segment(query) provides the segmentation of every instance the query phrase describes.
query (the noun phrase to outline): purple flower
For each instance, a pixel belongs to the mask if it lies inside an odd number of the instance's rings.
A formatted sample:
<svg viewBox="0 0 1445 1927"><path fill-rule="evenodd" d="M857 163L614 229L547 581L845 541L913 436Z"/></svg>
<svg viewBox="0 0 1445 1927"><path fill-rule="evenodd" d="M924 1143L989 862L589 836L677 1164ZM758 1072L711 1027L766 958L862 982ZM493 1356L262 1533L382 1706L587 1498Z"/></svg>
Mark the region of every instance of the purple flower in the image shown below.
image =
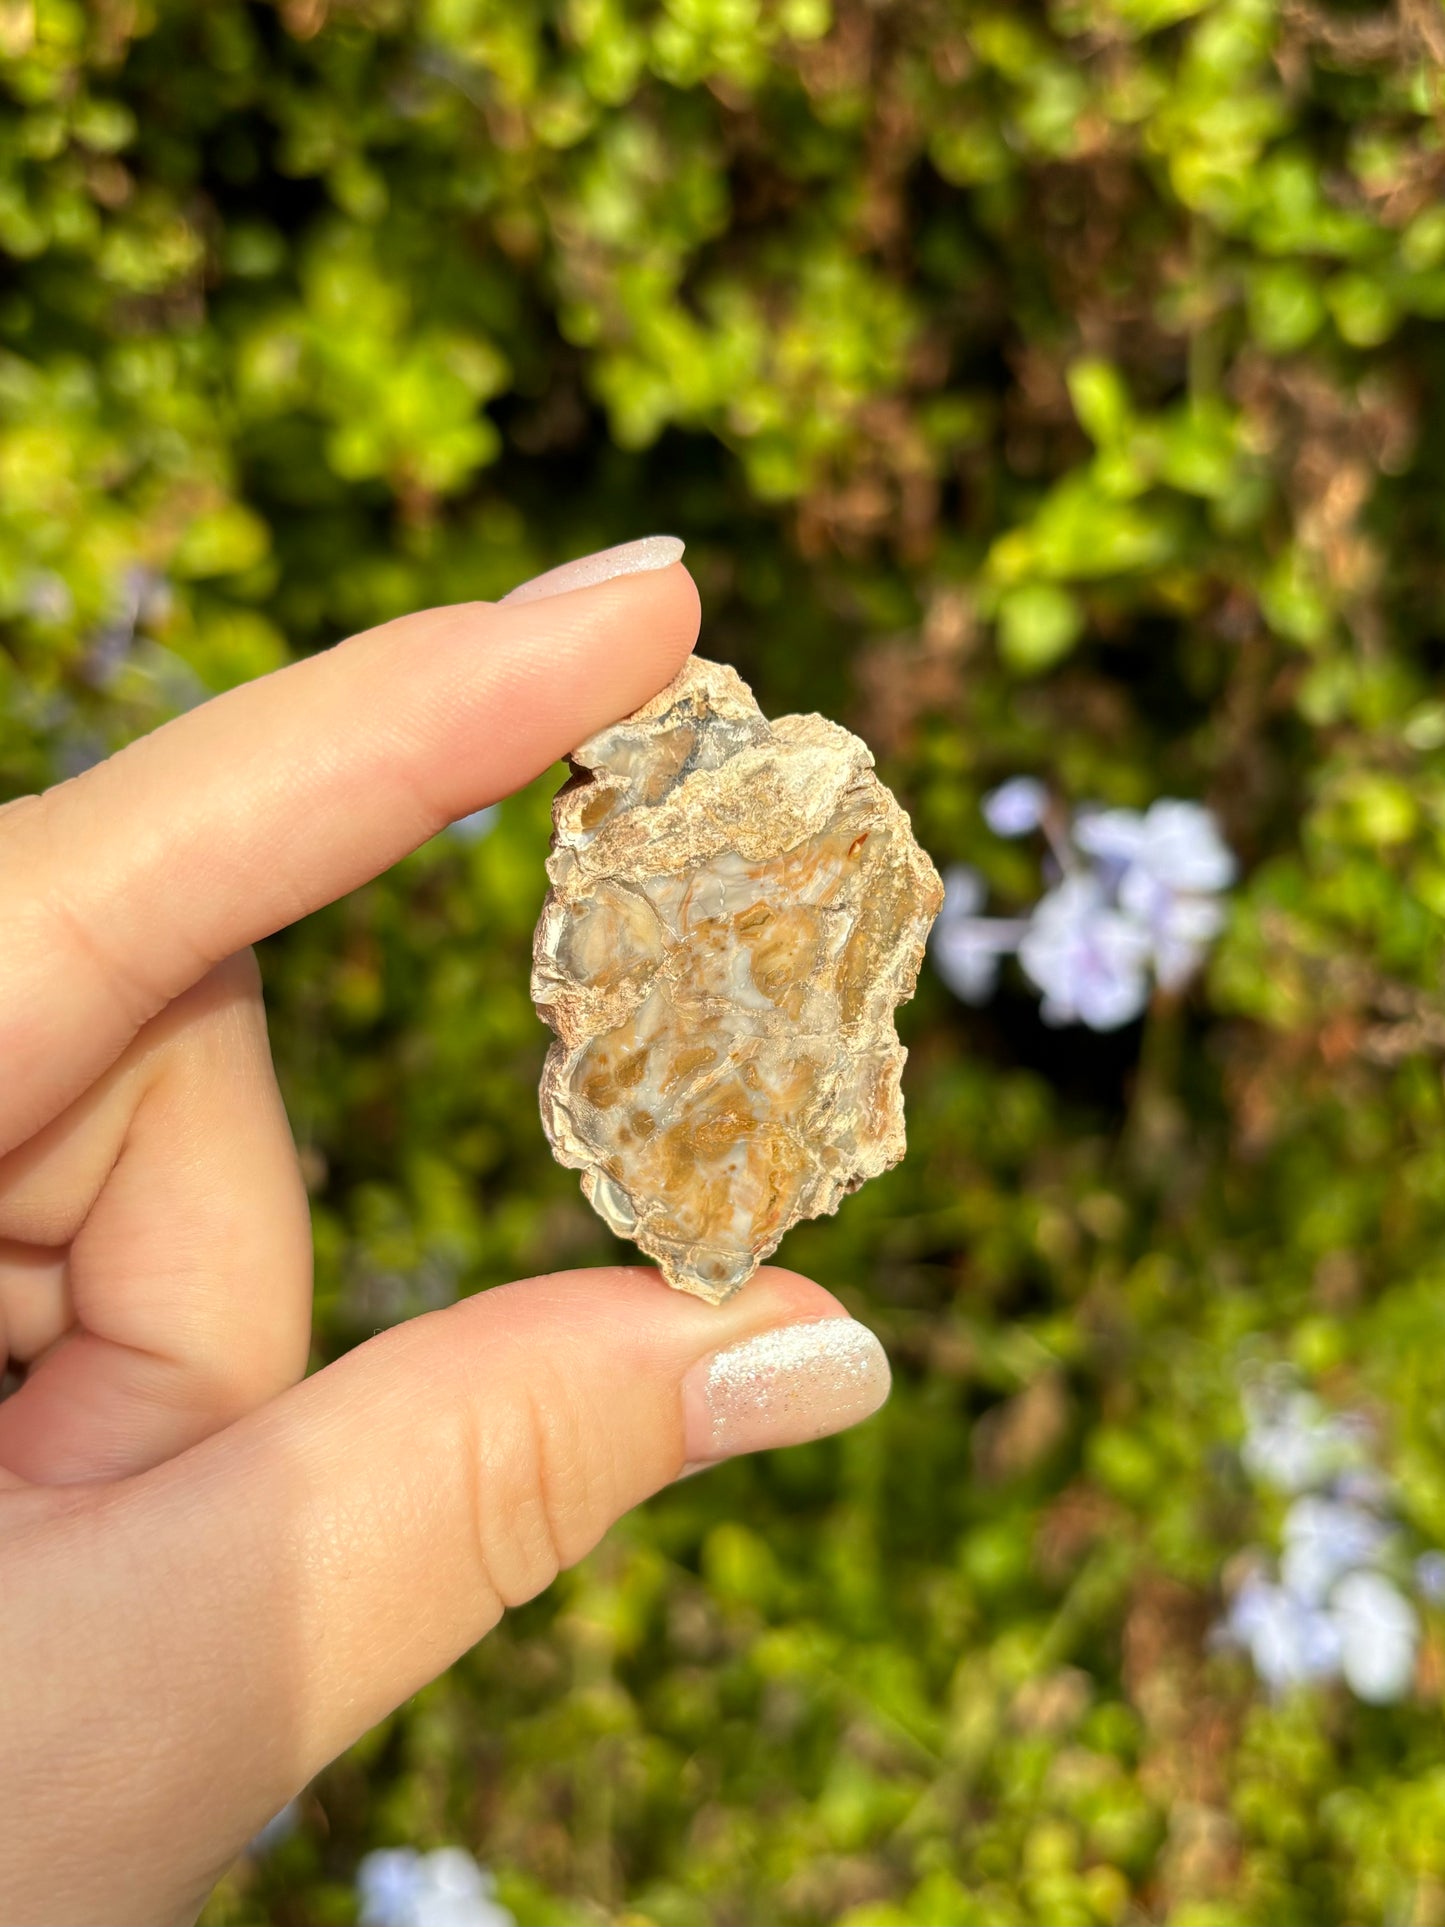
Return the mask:
<svg viewBox="0 0 1445 1927"><path fill-rule="evenodd" d="M1342 1652L1340 1628L1329 1611L1303 1601L1287 1588L1256 1574L1248 1577L1233 1598L1224 1625L1225 1635L1248 1651L1257 1674L1273 1692L1281 1690L1339 1674Z"/></svg>
<svg viewBox="0 0 1445 1927"><path fill-rule="evenodd" d="M1284 1548L1281 1559L1281 1576L1287 1588L1308 1604L1323 1604L1338 1581L1351 1571L1376 1565L1387 1552L1397 1535L1392 1527L1361 1507L1314 1494L1294 1500L1284 1522Z"/></svg>
<svg viewBox="0 0 1445 1927"><path fill-rule="evenodd" d="M979 917L985 889L977 873L961 867L951 872L933 946L940 974L962 1000L984 1002L996 986L1000 958L1016 950L1026 972L1044 994L1042 1016L1052 1025L1080 1022L1103 1032L1137 1019L1148 1003L1151 977L1164 990L1180 989L1198 969L1226 920L1219 895L1233 879L1236 867L1210 812L1199 804L1163 798L1145 811L1094 808L1077 811L1068 839L1048 817L1048 788L1037 778L1019 776L984 797L984 815L996 834L1013 838L1043 828L1061 879L1038 903L1027 923Z"/></svg>
<svg viewBox="0 0 1445 1927"><path fill-rule="evenodd" d="M1420 1556L1415 1563L1415 1574L1416 1582L1424 1598L1433 1604L1445 1604L1445 1552L1431 1550Z"/></svg>
<svg viewBox="0 0 1445 1927"><path fill-rule="evenodd" d="M1240 1454L1247 1470L1258 1480L1290 1495L1322 1486L1359 1457L1359 1427L1336 1416L1327 1415L1319 1401L1308 1392L1274 1383L1247 1389L1243 1399L1247 1430Z"/></svg>
<svg viewBox="0 0 1445 1927"><path fill-rule="evenodd" d="M1071 831L1073 842L1080 851L1094 860L1099 877L1110 890L1115 890L1142 848L1144 837L1144 815L1138 811L1084 806L1075 812Z"/></svg>
<svg viewBox="0 0 1445 1927"><path fill-rule="evenodd" d="M977 916L987 890L981 875L967 866L957 864L945 871L943 902L931 939L935 965L947 986L964 1002L978 1004L986 1001L995 988L1000 959L1015 950L1025 927L1023 923Z"/></svg>
<svg viewBox="0 0 1445 1927"><path fill-rule="evenodd" d="M984 818L990 829L999 837L1014 838L1029 834L1041 827L1048 801L1048 789L1037 779L1019 775L1007 781L984 797L982 807Z"/></svg>
<svg viewBox="0 0 1445 1927"><path fill-rule="evenodd" d="M360 1927L515 1927L513 1915L493 1898L494 1881L463 1848L443 1848L424 1855L411 1848L380 1850L364 1856L357 1870Z"/></svg>
<svg viewBox="0 0 1445 1927"><path fill-rule="evenodd" d="M1067 878L1038 903L1018 950L1023 969L1044 994L1042 1017L1053 1026L1078 1021L1097 1031L1114 1030L1140 1016L1148 1003L1147 973L1150 951L1148 935L1132 920L1111 907L1101 883L1094 876L1078 875Z"/></svg>
<svg viewBox="0 0 1445 1927"><path fill-rule="evenodd" d="M1329 1610L1339 1630L1341 1671L1352 1691L1360 1698L1375 1705L1398 1701L1406 1695L1413 1681L1420 1627L1417 1611L1388 1577L1373 1571L1355 1571L1342 1578L1332 1594Z"/></svg>
<svg viewBox="0 0 1445 1927"><path fill-rule="evenodd" d="M986 897L986 884L981 874L970 866L959 864L948 867L944 874L944 896L937 923L942 925L951 920L955 921L974 917L981 909Z"/></svg>
<svg viewBox="0 0 1445 1927"><path fill-rule="evenodd" d="M1137 869L1127 873L1120 890L1120 906L1139 921L1151 937L1155 977L1162 990L1180 990L1202 966L1211 944L1225 925L1225 911L1216 899L1178 895Z"/></svg>
<svg viewBox="0 0 1445 1927"><path fill-rule="evenodd" d="M1252 1574L1234 1595L1223 1628L1224 1637L1246 1649L1261 1680L1273 1691L1340 1676L1358 1698L1377 1705L1403 1699L1413 1681L1420 1628L1418 1612L1386 1575L1366 1569L1346 1573L1336 1584L1326 1605L1303 1597L1290 1586Z"/></svg>
<svg viewBox="0 0 1445 1927"><path fill-rule="evenodd" d="M1402 1530L1385 1513L1393 1488L1366 1454L1369 1423L1361 1414L1331 1414L1282 1369L1259 1375L1244 1391L1247 1432L1241 1456L1255 1477L1295 1495L1285 1515L1278 1581L1251 1576L1230 1606L1221 1634L1248 1647L1260 1676L1275 1688L1309 1677L1339 1675L1358 1698L1376 1704L1404 1698L1413 1681L1420 1630L1419 1612L1383 1568L1400 1557ZM1445 1587L1445 1555L1435 1554L1416 1562L1415 1576L1423 1591L1432 1578Z"/></svg>
<svg viewBox="0 0 1445 1927"><path fill-rule="evenodd" d="M358 1866L356 1883L360 1906L359 1918L363 1927L398 1927L412 1917L421 1883L420 1867L422 1857L413 1847L372 1851L364 1856Z"/></svg>
<svg viewBox="0 0 1445 1927"><path fill-rule="evenodd" d="M1116 891L1119 907L1149 932L1155 975L1162 989L1179 989L1195 973L1224 924L1224 910L1217 896L1233 882L1237 869L1211 812L1198 803L1162 798L1145 813L1122 809L1080 811L1074 822L1074 840L1080 849L1095 859L1106 882Z"/></svg>
<svg viewBox="0 0 1445 1927"><path fill-rule="evenodd" d="M1213 894L1228 888L1237 873L1233 856L1221 839L1213 813L1200 804L1174 799L1159 799L1144 814L1130 809L1081 809L1074 819L1074 839L1080 849L1121 874L1131 868L1140 868L1165 887L1186 893Z"/></svg>

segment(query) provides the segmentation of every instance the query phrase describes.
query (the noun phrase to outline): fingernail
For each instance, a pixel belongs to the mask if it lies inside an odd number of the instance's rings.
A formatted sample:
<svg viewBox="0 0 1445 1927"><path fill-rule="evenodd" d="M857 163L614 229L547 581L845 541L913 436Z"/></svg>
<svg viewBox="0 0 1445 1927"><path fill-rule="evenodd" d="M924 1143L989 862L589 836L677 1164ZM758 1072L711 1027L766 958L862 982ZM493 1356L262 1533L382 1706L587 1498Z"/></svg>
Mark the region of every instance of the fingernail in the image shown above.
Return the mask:
<svg viewBox="0 0 1445 1927"><path fill-rule="evenodd" d="M818 1439L856 1423L880 1408L890 1389L890 1371L884 1350L872 1332L852 1318L834 1318L787 1326L762 1333L698 1362L683 1379L686 1460L690 1470L729 1456Z"/></svg>
<svg viewBox="0 0 1445 1927"><path fill-rule="evenodd" d="M679 561L686 547L682 539L669 535L654 535L606 549L561 565L514 588L501 600L508 604L526 603L605 582L618 577L663 569Z"/></svg>

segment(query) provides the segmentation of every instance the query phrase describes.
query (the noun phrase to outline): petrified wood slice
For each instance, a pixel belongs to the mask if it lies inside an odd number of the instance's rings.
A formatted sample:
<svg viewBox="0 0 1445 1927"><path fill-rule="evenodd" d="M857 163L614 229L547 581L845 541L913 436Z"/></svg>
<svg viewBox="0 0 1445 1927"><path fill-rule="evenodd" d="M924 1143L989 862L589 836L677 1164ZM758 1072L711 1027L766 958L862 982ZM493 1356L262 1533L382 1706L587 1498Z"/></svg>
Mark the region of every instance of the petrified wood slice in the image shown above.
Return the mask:
<svg viewBox="0 0 1445 1927"><path fill-rule="evenodd" d="M718 1304L738 1289L797 1220L834 1211L844 1195L901 1159L905 1144L895 1006L912 994L942 885L860 739L816 714L767 721L733 669L693 657L670 686L628 719L595 735L572 754L573 776L555 798L550 890L536 932L532 996L555 1033L540 1088L543 1123L559 1162L581 1170L584 1193L609 1226L656 1260L670 1284Z"/></svg>

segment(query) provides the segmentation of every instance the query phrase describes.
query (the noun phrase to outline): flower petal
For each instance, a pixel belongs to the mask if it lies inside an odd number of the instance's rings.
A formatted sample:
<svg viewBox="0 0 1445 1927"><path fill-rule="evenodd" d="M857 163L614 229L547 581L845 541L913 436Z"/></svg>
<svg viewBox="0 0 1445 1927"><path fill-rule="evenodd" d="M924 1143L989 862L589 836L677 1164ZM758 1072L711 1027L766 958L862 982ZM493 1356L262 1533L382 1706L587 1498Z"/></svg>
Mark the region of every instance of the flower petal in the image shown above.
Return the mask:
<svg viewBox="0 0 1445 1927"><path fill-rule="evenodd" d="M1180 892L1221 892L1234 881L1237 868L1232 854L1222 840L1214 813L1198 803L1166 798L1153 803L1144 819L1142 845L1137 858L1157 880Z"/></svg>
<svg viewBox="0 0 1445 1927"><path fill-rule="evenodd" d="M1352 1572L1337 1585L1331 1599L1330 1611L1339 1629L1342 1673L1357 1697L1377 1705L1397 1701L1406 1696L1413 1682L1420 1627L1416 1609L1387 1577L1373 1571Z"/></svg>
<svg viewBox="0 0 1445 1927"><path fill-rule="evenodd" d="M1010 779L984 797L982 807L985 820L994 834L1007 838L1026 835L1040 828L1048 802L1048 790L1042 782L1033 777L1020 776Z"/></svg>

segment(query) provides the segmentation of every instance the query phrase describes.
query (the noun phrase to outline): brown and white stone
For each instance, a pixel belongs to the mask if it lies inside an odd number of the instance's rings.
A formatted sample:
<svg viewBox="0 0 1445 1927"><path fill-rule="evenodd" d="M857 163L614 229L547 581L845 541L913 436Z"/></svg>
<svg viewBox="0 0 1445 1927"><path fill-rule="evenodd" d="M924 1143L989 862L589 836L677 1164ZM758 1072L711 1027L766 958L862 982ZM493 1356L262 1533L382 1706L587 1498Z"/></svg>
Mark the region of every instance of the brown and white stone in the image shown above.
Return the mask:
<svg viewBox="0 0 1445 1927"><path fill-rule="evenodd" d="M536 932L532 996L556 1034L541 1082L542 1119L558 1161L582 1171L583 1191L609 1226L653 1257L672 1285L719 1304L745 1282L796 1221L834 1211L844 1196L903 1157L905 1140L894 1007L911 995L942 892L938 876L859 738L815 714L767 720L733 669L693 657L670 686L631 717L596 734L572 754L573 778L555 798L550 890Z"/></svg>

